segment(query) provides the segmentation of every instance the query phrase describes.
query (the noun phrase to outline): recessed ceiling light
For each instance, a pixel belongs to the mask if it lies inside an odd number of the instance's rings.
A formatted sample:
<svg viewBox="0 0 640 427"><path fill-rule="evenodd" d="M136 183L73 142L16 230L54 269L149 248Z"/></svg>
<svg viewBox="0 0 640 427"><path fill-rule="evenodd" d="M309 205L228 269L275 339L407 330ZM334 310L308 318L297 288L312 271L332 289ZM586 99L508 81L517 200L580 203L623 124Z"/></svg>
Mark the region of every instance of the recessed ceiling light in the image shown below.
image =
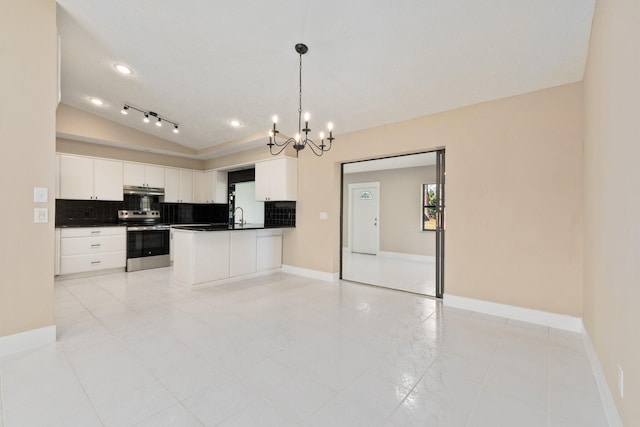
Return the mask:
<svg viewBox="0 0 640 427"><path fill-rule="evenodd" d="M94 97L90 97L89 100L91 103L97 106L103 106L105 103L102 99Z"/></svg>
<svg viewBox="0 0 640 427"><path fill-rule="evenodd" d="M122 74L126 75L130 75L133 73L132 69L125 65L119 64L115 64L114 66L116 70Z"/></svg>
<svg viewBox="0 0 640 427"><path fill-rule="evenodd" d="M233 119L228 122L230 126L235 127L239 127L241 126L241 122L237 120Z"/></svg>

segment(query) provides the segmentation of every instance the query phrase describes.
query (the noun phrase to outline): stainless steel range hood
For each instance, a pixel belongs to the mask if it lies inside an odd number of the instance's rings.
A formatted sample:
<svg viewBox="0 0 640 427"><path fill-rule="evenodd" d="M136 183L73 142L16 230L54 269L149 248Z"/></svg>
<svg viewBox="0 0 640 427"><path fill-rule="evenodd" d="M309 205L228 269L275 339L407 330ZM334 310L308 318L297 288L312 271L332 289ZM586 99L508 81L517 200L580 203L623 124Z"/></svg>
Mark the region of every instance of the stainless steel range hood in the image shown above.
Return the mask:
<svg viewBox="0 0 640 427"><path fill-rule="evenodd" d="M125 185L123 188L124 194L136 195L151 196L164 196L165 193L164 188L145 187L139 186L133 186Z"/></svg>

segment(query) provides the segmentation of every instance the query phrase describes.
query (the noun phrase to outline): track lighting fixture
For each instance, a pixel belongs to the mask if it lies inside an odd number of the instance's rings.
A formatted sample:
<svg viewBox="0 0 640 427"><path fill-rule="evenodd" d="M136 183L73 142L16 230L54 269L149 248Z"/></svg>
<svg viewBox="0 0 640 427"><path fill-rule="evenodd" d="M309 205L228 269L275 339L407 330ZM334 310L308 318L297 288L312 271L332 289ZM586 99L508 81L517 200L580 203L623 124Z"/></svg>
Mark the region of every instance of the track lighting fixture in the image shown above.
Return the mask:
<svg viewBox="0 0 640 427"><path fill-rule="evenodd" d="M155 125L162 128L163 122L167 122L173 125L173 133L179 134L179 126L177 123L167 119L152 111L145 110L132 106L126 103L121 111L122 114L128 114L129 110L134 110L139 112L143 114L143 122L150 123L152 118L155 119Z"/></svg>

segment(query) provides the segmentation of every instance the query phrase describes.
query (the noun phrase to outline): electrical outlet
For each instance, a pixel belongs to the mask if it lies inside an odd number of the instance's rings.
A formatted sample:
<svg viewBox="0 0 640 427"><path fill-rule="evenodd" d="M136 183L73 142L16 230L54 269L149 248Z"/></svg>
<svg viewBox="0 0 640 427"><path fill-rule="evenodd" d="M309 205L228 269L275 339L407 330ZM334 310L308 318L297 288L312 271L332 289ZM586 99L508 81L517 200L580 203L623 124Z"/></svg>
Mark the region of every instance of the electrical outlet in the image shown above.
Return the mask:
<svg viewBox="0 0 640 427"><path fill-rule="evenodd" d="M619 364L618 367L618 386L619 394L621 398L624 397L624 373L622 368Z"/></svg>

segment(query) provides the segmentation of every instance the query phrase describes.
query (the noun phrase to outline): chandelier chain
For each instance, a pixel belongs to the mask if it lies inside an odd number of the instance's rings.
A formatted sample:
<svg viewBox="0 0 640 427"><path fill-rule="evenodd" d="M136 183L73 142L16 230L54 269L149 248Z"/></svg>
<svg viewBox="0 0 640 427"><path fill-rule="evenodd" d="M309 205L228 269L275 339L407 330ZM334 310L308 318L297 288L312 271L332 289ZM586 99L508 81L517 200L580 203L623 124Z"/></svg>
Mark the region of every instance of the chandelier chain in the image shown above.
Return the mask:
<svg viewBox="0 0 640 427"><path fill-rule="evenodd" d="M299 107L298 111L299 115L298 132L300 135L301 131L301 121L302 107L301 109L302 103L302 54L299 54Z"/></svg>

